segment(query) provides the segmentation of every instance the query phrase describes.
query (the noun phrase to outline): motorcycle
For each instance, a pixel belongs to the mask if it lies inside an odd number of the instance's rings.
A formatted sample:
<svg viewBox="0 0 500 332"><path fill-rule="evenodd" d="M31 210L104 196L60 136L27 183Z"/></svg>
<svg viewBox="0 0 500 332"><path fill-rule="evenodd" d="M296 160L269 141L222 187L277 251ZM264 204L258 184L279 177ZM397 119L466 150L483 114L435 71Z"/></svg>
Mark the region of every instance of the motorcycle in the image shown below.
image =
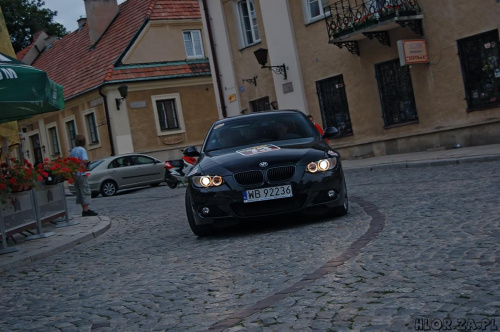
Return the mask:
<svg viewBox="0 0 500 332"><path fill-rule="evenodd" d="M197 159L193 157L183 156L182 159L175 160L165 161L164 166L165 170L165 181L170 188L174 189L178 186L179 182L184 183L186 179L186 175L191 171L197 160Z"/></svg>

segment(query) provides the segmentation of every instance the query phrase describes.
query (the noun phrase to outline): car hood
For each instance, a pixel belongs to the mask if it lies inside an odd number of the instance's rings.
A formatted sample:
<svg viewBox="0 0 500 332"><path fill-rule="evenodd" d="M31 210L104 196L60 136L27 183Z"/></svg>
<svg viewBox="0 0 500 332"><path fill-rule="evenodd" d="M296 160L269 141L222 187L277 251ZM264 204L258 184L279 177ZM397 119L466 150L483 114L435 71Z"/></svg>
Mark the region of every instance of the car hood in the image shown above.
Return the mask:
<svg viewBox="0 0 500 332"><path fill-rule="evenodd" d="M319 160L328 157L327 151L334 151L324 144L315 140L311 142L292 143L278 142L266 143L261 145L247 146L237 148L214 151L202 154L199 161L197 172L201 172L205 174L217 174L222 176L247 170L264 168L270 168L282 165L306 165L310 162ZM259 166L263 162L267 163L267 166Z"/></svg>

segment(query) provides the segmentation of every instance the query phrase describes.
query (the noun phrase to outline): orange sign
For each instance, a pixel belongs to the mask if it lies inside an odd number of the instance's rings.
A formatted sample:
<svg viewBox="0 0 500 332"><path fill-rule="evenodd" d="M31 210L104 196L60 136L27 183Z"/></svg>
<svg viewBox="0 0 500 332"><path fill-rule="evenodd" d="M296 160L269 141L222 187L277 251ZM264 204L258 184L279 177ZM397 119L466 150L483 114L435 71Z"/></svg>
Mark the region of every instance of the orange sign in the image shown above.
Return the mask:
<svg viewBox="0 0 500 332"><path fill-rule="evenodd" d="M228 100L229 102L233 102L236 101L236 94L232 94L228 96Z"/></svg>
<svg viewBox="0 0 500 332"><path fill-rule="evenodd" d="M427 50L426 40L422 39L416 40L400 40L397 42L398 46L398 50L401 66L406 65L416 64L429 63L430 62Z"/></svg>

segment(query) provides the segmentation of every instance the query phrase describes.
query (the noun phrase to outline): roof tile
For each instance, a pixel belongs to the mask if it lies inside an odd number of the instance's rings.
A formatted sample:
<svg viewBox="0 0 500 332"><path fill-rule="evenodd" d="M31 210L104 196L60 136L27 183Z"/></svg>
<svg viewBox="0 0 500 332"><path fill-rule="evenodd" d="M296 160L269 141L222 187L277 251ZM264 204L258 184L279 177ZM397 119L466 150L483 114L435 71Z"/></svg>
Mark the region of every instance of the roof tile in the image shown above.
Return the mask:
<svg viewBox="0 0 500 332"><path fill-rule="evenodd" d="M69 99L89 90L94 89L103 84L118 80L144 78L165 77L169 75L194 74L205 75L210 72L207 63L194 65L186 63L177 69L165 63L151 68L134 70L114 68L114 65L126 49L138 31L148 18L153 19L179 19L200 18L199 6L197 0L128 0L119 5L119 13L105 33L92 49L90 44L88 26L87 24L75 31L54 42L51 48L44 51L32 65L47 72L50 78L63 86L65 99ZM18 57L30 49L19 52Z"/></svg>

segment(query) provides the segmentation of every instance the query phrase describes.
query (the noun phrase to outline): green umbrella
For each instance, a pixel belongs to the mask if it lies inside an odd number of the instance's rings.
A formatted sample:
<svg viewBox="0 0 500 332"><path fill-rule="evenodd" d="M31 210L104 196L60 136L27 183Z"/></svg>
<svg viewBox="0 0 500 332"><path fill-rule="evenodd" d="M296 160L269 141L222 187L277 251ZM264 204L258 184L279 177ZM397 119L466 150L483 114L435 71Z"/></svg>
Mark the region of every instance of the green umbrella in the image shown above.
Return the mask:
<svg viewBox="0 0 500 332"><path fill-rule="evenodd" d="M51 81L46 72L35 68L2 53L0 53L0 123L23 119L38 114L60 110L64 108L63 87Z"/></svg>

